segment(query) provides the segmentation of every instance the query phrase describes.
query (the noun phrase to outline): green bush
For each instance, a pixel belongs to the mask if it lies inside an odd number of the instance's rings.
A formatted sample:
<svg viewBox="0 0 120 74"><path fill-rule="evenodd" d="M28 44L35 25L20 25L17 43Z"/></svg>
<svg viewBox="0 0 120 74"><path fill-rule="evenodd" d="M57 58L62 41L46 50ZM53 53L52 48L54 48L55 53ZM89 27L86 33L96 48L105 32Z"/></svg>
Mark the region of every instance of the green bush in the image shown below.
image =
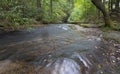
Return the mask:
<svg viewBox="0 0 120 74"><path fill-rule="evenodd" d="M79 22L77 21L82 22L90 22L92 19L93 18L96 16L97 16L96 9L96 7L92 4L90 0L76 0L75 2L74 9L71 14L70 19L69 17L69 21L74 21L74 22L76 21Z"/></svg>
<svg viewBox="0 0 120 74"><path fill-rule="evenodd" d="M0 20L2 20L0 25L4 28L13 28L15 30L16 29L21 25L28 25L28 22L29 24L28 18L24 17L23 11L25 8L25 6L22 1L18 0L2 0L0 3Z"/></svg>

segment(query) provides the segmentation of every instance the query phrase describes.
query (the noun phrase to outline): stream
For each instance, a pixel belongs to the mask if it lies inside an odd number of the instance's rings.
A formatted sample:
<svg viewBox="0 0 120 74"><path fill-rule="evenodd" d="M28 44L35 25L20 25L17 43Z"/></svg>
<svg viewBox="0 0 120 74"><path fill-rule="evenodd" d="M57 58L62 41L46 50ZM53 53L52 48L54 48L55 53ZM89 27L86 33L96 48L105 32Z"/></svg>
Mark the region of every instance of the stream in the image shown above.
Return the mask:
<svg viewBox="0 0 120 74"><path fill-rule="evenodd" d="M0 34L0 74L120 74L120 44L113 40L109 39L104 39L104 32L96 28L84 28L77 25L71 24L49 24L51 25L36 28L29 31L27 30L23 30L5 33ZM117 33L117 35L120 35L120 33ZM120 40L120 36L116 36L119 38Z"/></svg>

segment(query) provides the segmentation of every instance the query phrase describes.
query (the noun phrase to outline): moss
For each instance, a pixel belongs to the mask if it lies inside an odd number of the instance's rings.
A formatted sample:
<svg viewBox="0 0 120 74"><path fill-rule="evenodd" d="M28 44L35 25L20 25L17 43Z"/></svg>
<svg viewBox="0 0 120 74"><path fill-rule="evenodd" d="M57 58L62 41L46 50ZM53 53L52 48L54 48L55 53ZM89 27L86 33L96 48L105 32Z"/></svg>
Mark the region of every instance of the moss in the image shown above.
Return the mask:
<svg viewBox="0 0 120 74"><path fill-rule="evenodd" d="M88 28L95 28L103 26L103 23L96 24L92 24L86 23L88 24L80 24L80 26Z"/></svg>
<svg viewBox="0 0 120 74"><path fill-rule="evenodd" d="M103 32L107 32L111 30L111 27L103 27L105 26L101 27L101 29Z"/></svg>
<svg viewBox="0 0 120 74"><path fill-rule="evenodd" d="M80 26L84 27L88 27L88 24L80 24Z"/></svg>
<svg viewBox="0 0 120 74"><path fill-rule="evenodd" d="M114 21L113 21L110 27L115 30L120 30L120 24L118 22Z"/></svg>
<svg viewBox="0 0 120 74"><path fill-rule="evenodd" d="M105 32L112 30L120 31L120 24L119 23L115 21L111 21L111 22L110 26L103 26L102 25L101 30Z"/></svg>

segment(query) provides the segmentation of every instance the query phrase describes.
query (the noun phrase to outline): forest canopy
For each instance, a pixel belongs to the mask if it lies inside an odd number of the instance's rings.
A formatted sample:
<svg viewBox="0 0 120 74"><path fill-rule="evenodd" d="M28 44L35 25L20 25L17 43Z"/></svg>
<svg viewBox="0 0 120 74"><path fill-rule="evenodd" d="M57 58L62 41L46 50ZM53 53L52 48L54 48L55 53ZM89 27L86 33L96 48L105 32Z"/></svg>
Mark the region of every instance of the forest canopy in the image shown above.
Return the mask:
<svg viewBox="0 0 120 74"><path fill-rule="evenodd" d="M112 20L115 21L120 21L118 20L114 20L114 18L118 18L119 20L120 14L120 0L1 0L0 3L0 29L4 29L2 30L9 28L16 29L20 26L27 26L31 24L36 22L47 23L82 23L80 22L87 23L99 23L103 22L103 16L107 15L107 19L105 16L104 18L104 20L108 20L108 18L109 16L113 18ZM100 5L103 9L103 12L102 9L100 7ZM101 1L102 5L100 3ZM105 10L104 8L105 6ZM106 23L108 23L107 21Z"/></svg>

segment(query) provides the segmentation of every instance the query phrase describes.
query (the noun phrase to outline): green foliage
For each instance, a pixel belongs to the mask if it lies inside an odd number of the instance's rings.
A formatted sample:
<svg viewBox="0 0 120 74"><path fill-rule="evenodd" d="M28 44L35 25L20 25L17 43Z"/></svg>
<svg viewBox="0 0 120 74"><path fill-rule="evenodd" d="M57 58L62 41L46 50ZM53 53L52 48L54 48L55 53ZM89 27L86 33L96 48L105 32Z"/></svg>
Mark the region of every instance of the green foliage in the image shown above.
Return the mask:
<svg viewBox="0 0 120 74"><path fill-rule="evenodd" d="M0 19L2 22L0 25L4 28L9 28L16 29L21 25L26 25L30 22L28 22L28 18L24 17L23 12L24 8L25 10L25 5L22 4L24 3L20 0L2 0L0 3Z"/></svg>
<svg viewBox="0 0 120 74"><path fill-rule="evenodd" d="M92 23L96 21L96 23L97 25L102 23L101 20L99 21L95 18L98 17L98 13L96 8L91 2L91 0L52 0L52 3L51 0L40 0L40 8L36 6L38 5L37 0L1 0L0 3L0 30L2 26L3 30L5 28L11 28L16 29L20 27L21 26L29 26L27 25L32 23L31 19L35 21L32 21L36 23L36 22L51 23L58 23L75 22L92 22ZM115 27L117 26L113 26L111 27ZM108 6L107 4L104 5Z"/></svg>
<svg viewBox="0 0 120 74"><path fill-rule="evenodd" d="M120 30L120 23L116 21L112 21L112 23L110 27L115 30Z"/></svg>
<svg viewBox="0 0 120 74"><path fill-rule="evenodd" d="M76 0L75 2L75 6L73 12L72 12L70 17L69 20L70 21L75 21L84 22L91 19L92 18L96 16L97 16L96 9L94 5L89 1L91 0Z"/></svg>
<svg viewBox="0 0 120 74"><path fill-rule="evenodd" d="M42 4L42 9L41 7L42 11L41 9L42 16L40 17L42 17L42 21L45 22L55 22L53 23L57 22L55 23L60 22L62 22L63 18L66 17L66 16L68 12L68 10L70 10L69 6L66 5L68 4L66 0L62 0L54 1L52 3L52 14L51 11L50 4L50 0L46 1L43 1Z"/></svg>

